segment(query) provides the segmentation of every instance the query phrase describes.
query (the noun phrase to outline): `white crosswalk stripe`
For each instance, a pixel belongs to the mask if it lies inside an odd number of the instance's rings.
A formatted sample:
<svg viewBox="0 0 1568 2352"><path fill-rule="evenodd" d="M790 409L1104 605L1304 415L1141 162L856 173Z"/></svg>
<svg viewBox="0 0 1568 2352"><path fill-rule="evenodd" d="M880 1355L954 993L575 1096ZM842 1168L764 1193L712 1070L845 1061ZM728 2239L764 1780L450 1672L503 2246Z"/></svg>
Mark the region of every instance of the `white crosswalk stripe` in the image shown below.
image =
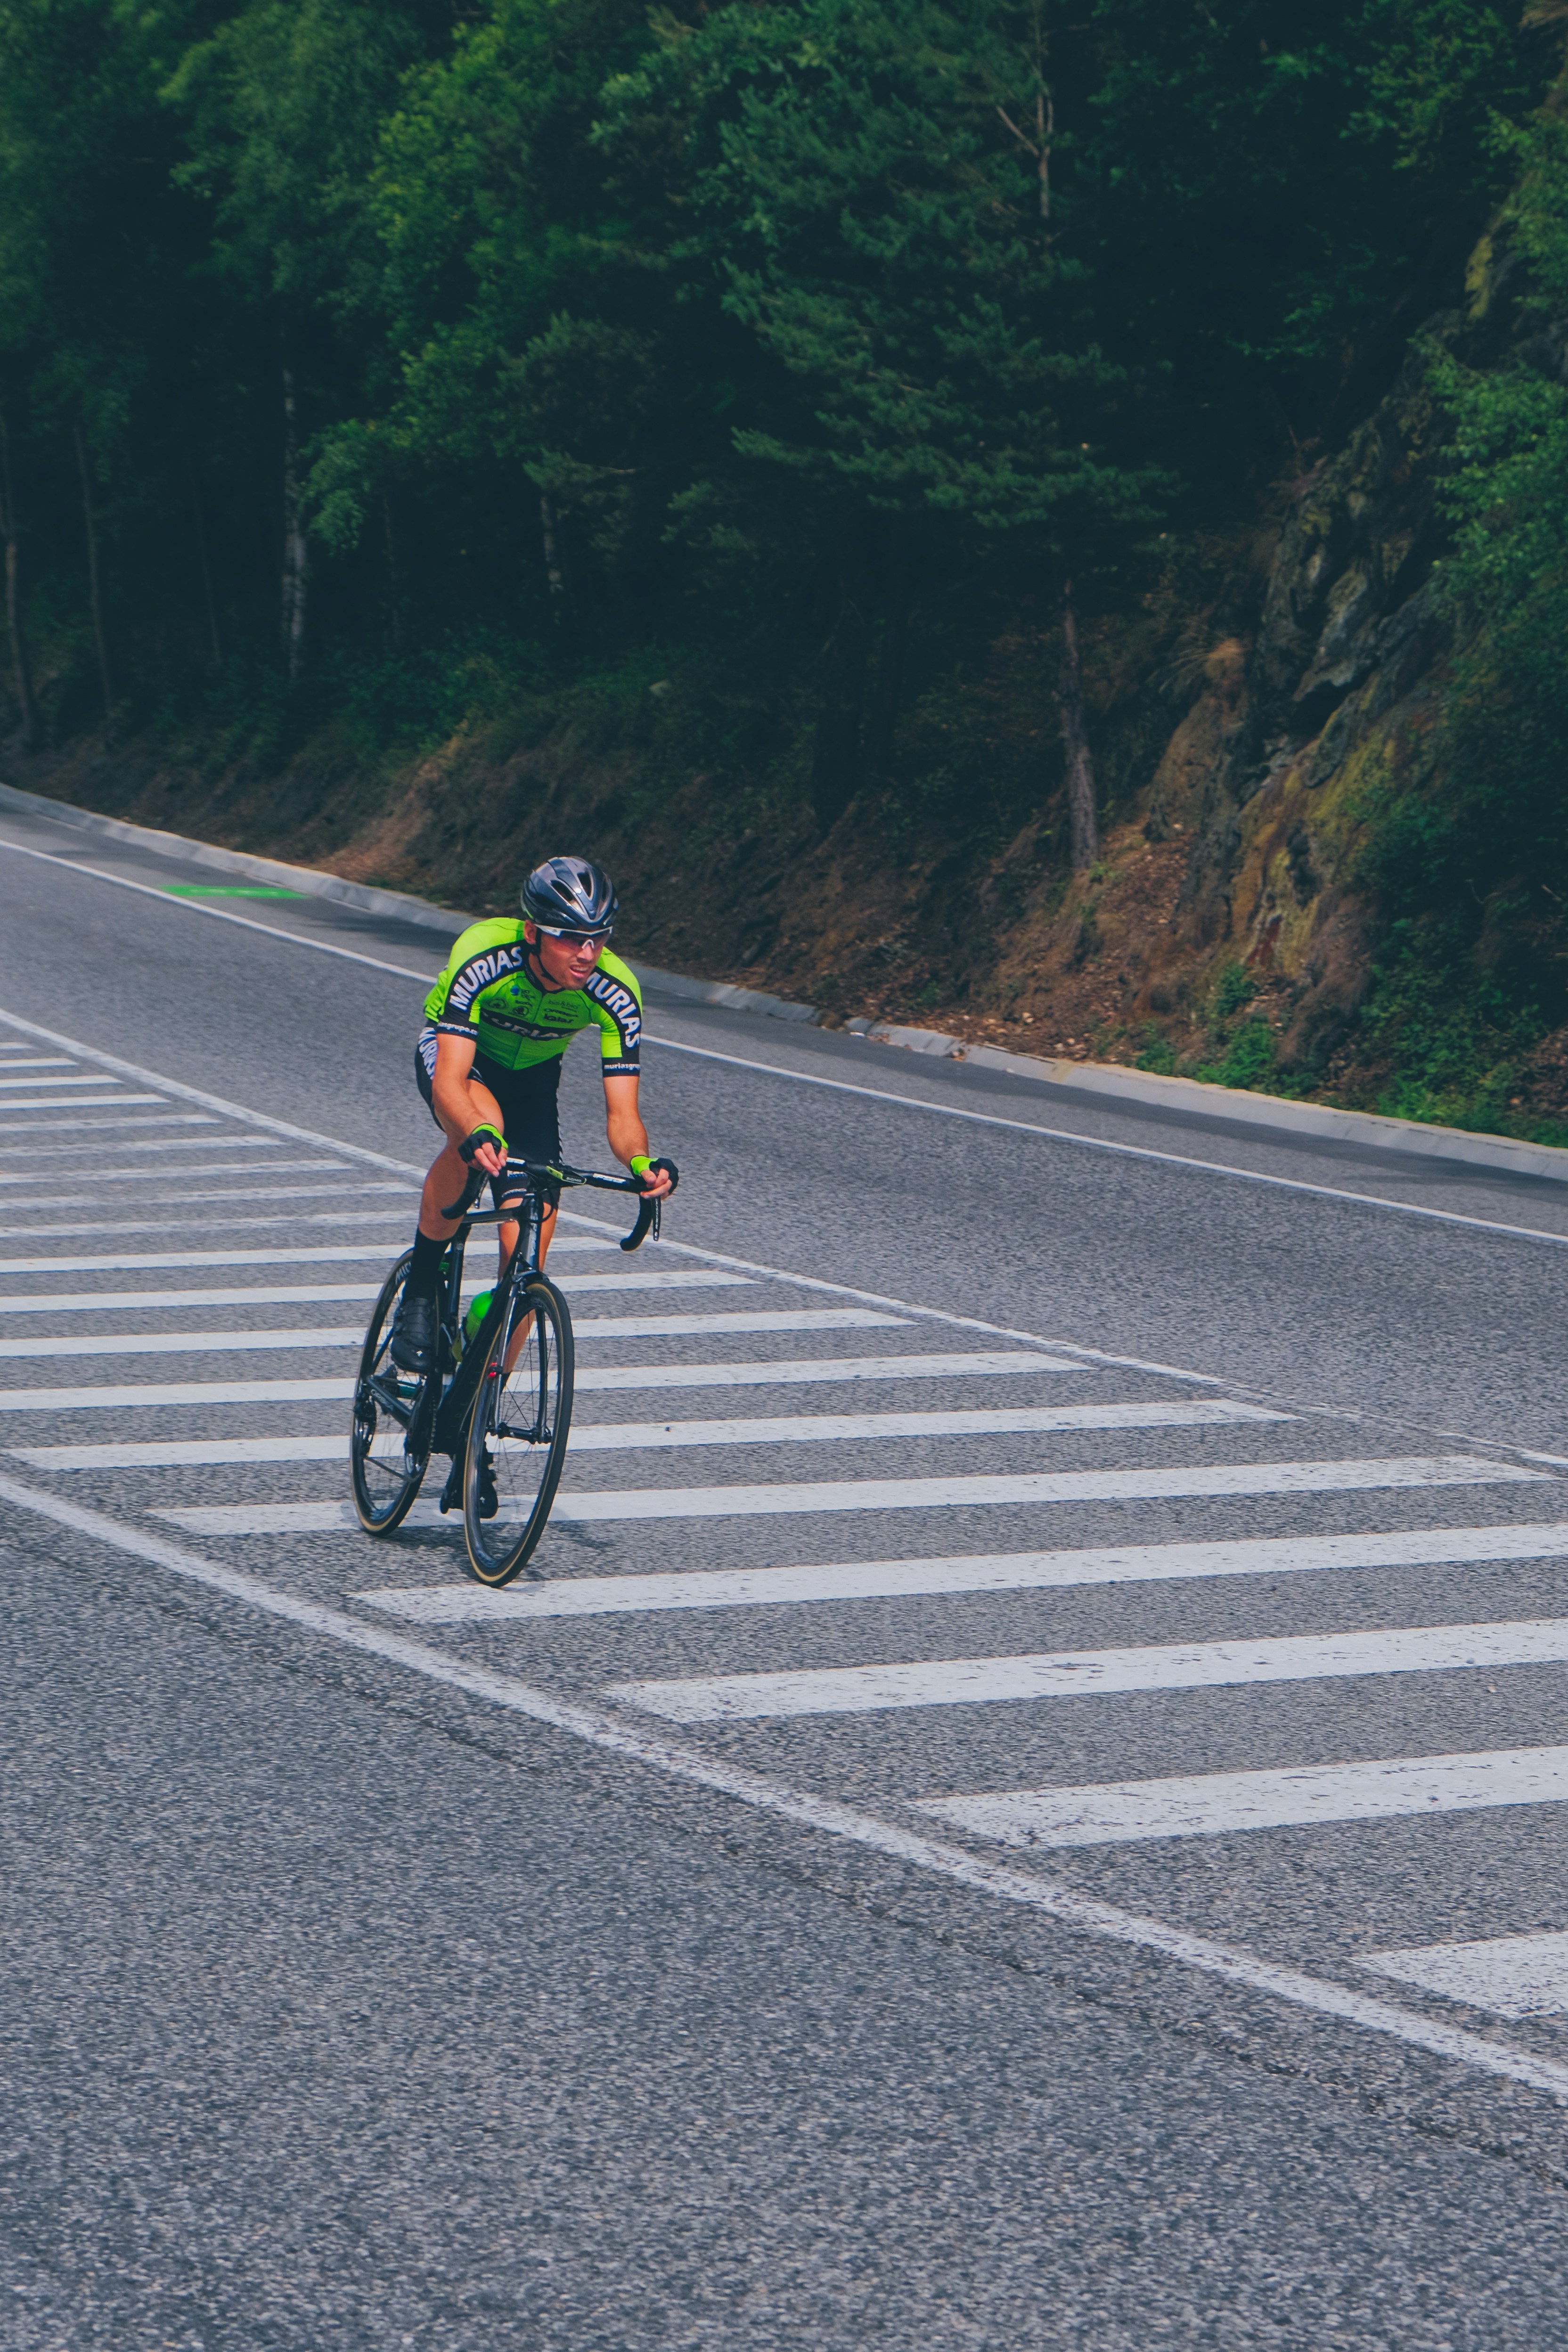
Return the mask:
<svg viewBox="0 0 1568 2352"><path fill-rule="evenodd" d="M1052 1848L1225 1834L1322 1822L1362 1822L1506 1806L1568 1801L1568 1747L1548 1747L1184 1777L919 1801L921 1809L952 1826L1016 1846Z"/></svg>
<svg viewBox="0 0 1568 2352"><path fill-rule="evenodd" d="M373 1260L386 1264L389 1259L388 1243L383 1239L370 1242L225 1250L194 1250L68 1256L0 1259L0 1276L54 1275L69 1272L142 1270L220 1265L272 1265ZM685 1272L657 1276L671 1286L735 1283L746 1278L724 1274ZM579 1236L563 1236L555 1248L566 1251L600 1251L615 1245ZM646 1283L650 1277L640 1275L616 1276L621 1285L632 1279ZM374 1212L379 1219L392 1215L393 1212Z"/></svg>
<svg viewBox="0 0 1568 2352"><path fill-rule="evenodd" d="M617 1686L615 1694L633 1705L682 1721L999 1703L1357 1676L1568 1663L1568 1618L1510 1623L1447 1626L1086 1652L636 1682Z"/></svg>
<svg viewBox="0 0 1568 2352"><path fill-rule="evenodd" d="M1510 2019L1553 2015L1568 2010L1568 1932L1553 1931L1400 1950L1388 1950L1359 1954L1359 1965L1382 1974Z"/></svg>
<svg viewBox="0 0 1568 2352"><path fill-rule="evenodd" d="M571 1438L574 1454L770 1444L816 1444L943 1434L1022 1435L1083 1429L1216 1426L1237 1422L1276 1422L1289 1417L1252 1407L1204 1399L1149 1404L1061 1406L920 1413L889 1412L742 1420L579 1424ZM9 1449L35 1467L58 1471L166 1467L193 1463L298 1462L340 1458L346 1451L346 1438L331 1435L59 1444ZM292 1390L297 1397L351 1395L352 1381L271 1383L276 1397ZM238 1383L227 1399L207 1392L208 1402L259 1401L258 1384Z"/></svg>
<svg viewBox="0 0 1568 2352"><path fill-rule="evenodd" d="M68 1292L0 1295L0 1315L207 1307L342 1300L374 1300L383 1286L378 1282L323 1286L226 1286L203 1290ZM570 1295L630 1288L668 1291L698 1288L751 1286L751 1277L704 1269L688 1271L569 1275L559 1276L561 1288ZM465 1279L465 1295L474 1295L495 1280L493 1274L480 1272ZM321 1255L331 1260L346 1254L328 1250ZM380 1248L366 1254L381 1260L387 1254ZM216 1262L233 1265L237 1260L219 1255ZM308 1259L312 1254L305 1250L298 1255Z"/></svg>
<svg viewBox="0 0 1568 2352"><path fill-rule="evenodd" d="M126 1091L112 1096L102 1092L100 1084L99 1091L88 1097L76 1098L68 1108L73 1121L79 1109L102 1108L113 1101L117 1106L133 1104L142 1105L161 1102L165 1098L152 1093ZM0 1117L8 1118L26 1112L42 1111L59 1113L66 1108L57 1098L29 1095L24 1097L0 1099ZM19 1132L44 1131L41 1122ZM37 1084L59 1083L44 1080Z"/></svg>
<svg viewBox="0 0 1568 2352"><path fill-rule="evenodd" d="M784 1515L1038 1504L1316 1493L1525 1481L1545 1474L1471 1458L1449 1457L1248 1464L1202 1468L1160 1468L1016 1475L963 1474L954 1476L561 1493L554 1507L557 1518L584 1521Z"/></svg>
<svg viewBox="0 0 1568 2352"><path fill-rule="evenodd" d="M942 1594L978 1594L1240 1576L1257 1577L1377 1570L1392 1566L1466 1566L1568 1556L1568 1523L1380 1532L1351 1537L1266 1538L1229 1544L1174 1544L865 1561L851 1560L795 1567L583 1576L491 1591L470 1584L362 1590L357 1599L416 1622L432 1624L524 1618L828 1603ZM166 1515L205 1533L242 1532L243 1505L230 1523L210 1510Z"/></svg>
<svg viewBox="0 0 1568 2352"><path fill-rule="evenodd" d="M226 1352L280 1349L332 1350L351 1347L357 1350L364 1342L362 1324L266 1329L232 1329L170 1335L153 1332L8 1339L2 1345L6 1360Z"/></svg>
<svg viewBox="0 0 1568 2352"><path fill-rule="evenodd" d="M0 1089L16 1087L26 1088L94 1087L100 1091L107 1087L115 1087L119 1082L95 1075L76 1074L24 1078L0 1076ZM30 1062L16 1066L33 1069L46 1066L41 1062ZM147 1097L142 1099L162 1099L155 1097ZM0 1104L0 1108L12 1106Z"/></svg>

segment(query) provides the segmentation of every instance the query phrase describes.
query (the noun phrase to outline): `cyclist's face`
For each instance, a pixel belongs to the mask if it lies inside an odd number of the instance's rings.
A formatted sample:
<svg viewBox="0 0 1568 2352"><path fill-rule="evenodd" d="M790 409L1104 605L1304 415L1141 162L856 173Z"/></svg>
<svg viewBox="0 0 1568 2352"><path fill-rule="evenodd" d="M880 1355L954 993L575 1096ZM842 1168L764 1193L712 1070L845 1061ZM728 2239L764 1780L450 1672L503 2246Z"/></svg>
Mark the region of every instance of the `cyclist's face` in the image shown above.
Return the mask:
<svg viewBox="0 0 1568 2352"><path fill-rule="evenodd" d="M525 933L548 980L562 987L581 987L596 966L605 943L604 939L587 940L553 937L531 923L525 925Z"/></svg>

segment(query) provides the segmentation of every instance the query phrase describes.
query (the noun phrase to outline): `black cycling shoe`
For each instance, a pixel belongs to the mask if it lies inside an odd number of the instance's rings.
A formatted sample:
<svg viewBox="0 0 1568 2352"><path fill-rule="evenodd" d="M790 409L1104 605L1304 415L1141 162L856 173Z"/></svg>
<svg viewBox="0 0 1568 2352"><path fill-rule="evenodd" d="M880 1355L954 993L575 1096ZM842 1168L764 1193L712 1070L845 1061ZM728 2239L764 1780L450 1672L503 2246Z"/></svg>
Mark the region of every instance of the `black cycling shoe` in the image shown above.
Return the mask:
<svg viewBox="0 0 1568 2352"><path fill-rule="evenodd" d="M434 1295L405 1288L395 1314L389 1343L389 1352L394 1362L404 1370L417 1374L428 1373L434 1367L439 1330L438 1304Z"/></svg>
<svg viewBox="0 0 1568 2352"><path fill-rule="evenodd" d="M462 1507L462 1466L460 1457L455 1457L439 1501L438 1509L443 1515Z"/></svg>

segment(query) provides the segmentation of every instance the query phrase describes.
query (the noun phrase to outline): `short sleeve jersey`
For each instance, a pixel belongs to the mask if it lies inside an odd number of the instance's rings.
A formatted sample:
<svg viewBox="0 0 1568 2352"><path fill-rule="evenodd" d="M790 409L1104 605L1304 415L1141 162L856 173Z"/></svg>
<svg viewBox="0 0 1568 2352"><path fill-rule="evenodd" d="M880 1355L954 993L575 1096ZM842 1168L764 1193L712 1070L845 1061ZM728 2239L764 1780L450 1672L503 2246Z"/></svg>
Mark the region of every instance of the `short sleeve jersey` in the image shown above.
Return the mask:
<svg viewBox="0 0 1568 2352"><path fill-rule="evenodd" d="M638 1075L642 1005L637 981L629 968L607 951L581 989L543 990L530 974L528 948L521 919L498 919L473 925L457 939L447 963L426 1000L426 1013L437 1034L474 1039L481 1057L505 1070L524 1070L563 1055L574 1035L584 1029L598 1028L604 1075Z"/></svg>

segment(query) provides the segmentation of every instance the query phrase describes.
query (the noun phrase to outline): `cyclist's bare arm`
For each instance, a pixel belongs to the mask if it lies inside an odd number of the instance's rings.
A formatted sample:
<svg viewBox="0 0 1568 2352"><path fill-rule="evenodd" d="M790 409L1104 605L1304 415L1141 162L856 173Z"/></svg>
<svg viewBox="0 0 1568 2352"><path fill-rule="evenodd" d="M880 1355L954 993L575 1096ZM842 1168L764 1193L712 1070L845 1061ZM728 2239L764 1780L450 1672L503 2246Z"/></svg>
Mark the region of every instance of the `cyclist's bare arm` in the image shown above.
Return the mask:
<svg viewBox="0 0 1568 2352"><path fill-rule="evenodd" d="M607 1139L613 1154L629 1170L635 1159L647 1159L649 1151L648 1137L638 1109L639 1076L625 1074L606 1075L603 1081L605 1095ZM649 1198L664 1199L672 1188L667 1171L650 1171L645 1191Z"/></svg>

